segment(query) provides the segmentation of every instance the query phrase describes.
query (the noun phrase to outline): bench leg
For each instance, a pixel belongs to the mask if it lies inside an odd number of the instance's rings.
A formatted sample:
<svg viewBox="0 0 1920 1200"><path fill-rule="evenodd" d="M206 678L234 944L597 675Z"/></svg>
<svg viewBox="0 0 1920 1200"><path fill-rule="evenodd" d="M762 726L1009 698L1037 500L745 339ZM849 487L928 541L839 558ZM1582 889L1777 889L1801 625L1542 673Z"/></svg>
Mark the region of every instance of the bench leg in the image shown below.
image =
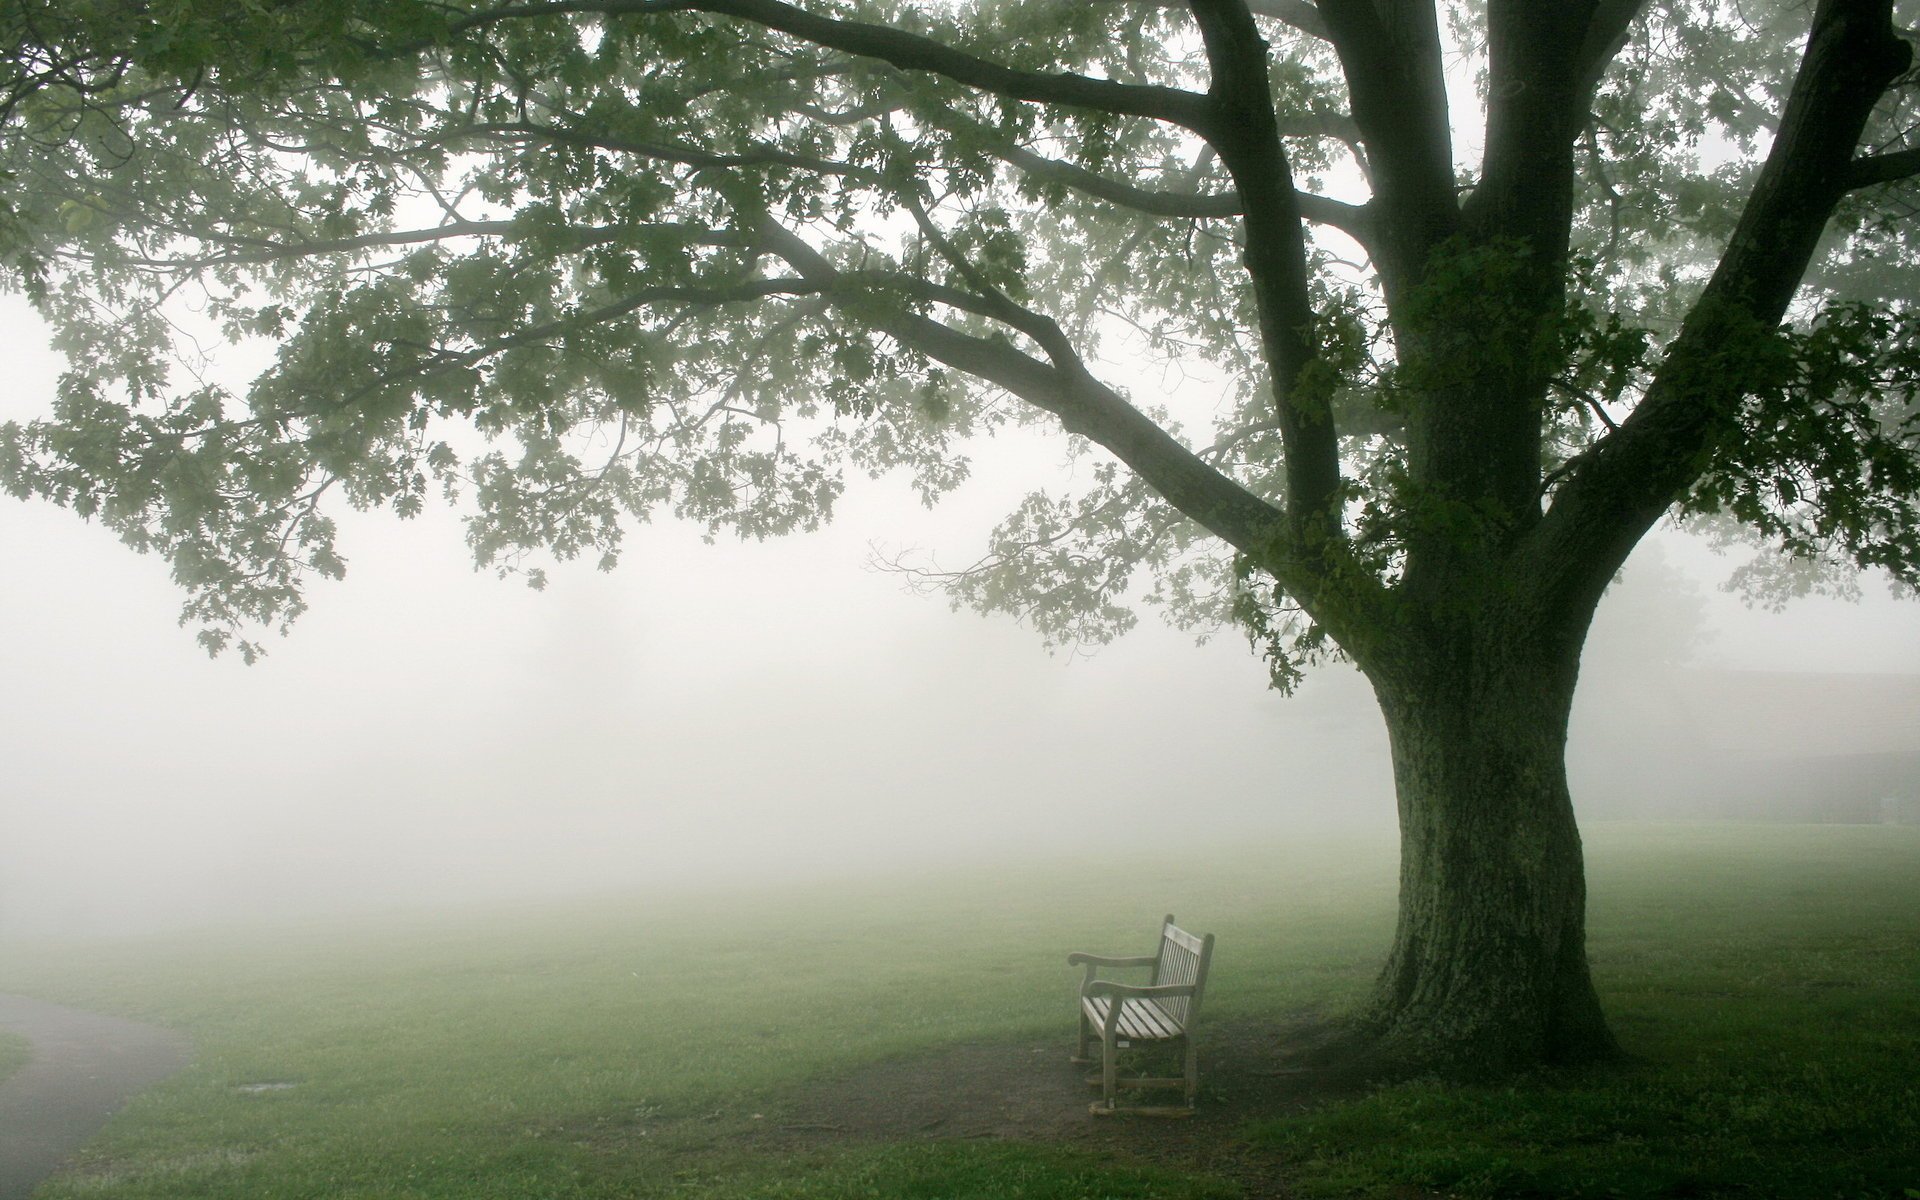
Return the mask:
<svg viewBox="0 0 1920 1200"><path fill-rule="evenodd" d="M1116 1107L1117 1097L1117 1047L1115 1038L1102 1036L1102 1081L1103 1103L1107 1109L1112 1110Z"/></svg>
<svg viewBox="0 0 1920 1200"><path fill-rule="evenodd" d="M1079 1018L1077 1048L1070 1062L1079 1065L1090 1064L1092 1060L1088 1054L1091 1026L1083 1007Z"/></svg>
<svg viewBox="0 0 1920 1200"><path fill-rule="evenodd" d="M1186 1040L1184 1073L1186 1105L1191 1109L1196 1103L1198 1075L1197 1064L1197 1051L1190 1036Z"/></svg>

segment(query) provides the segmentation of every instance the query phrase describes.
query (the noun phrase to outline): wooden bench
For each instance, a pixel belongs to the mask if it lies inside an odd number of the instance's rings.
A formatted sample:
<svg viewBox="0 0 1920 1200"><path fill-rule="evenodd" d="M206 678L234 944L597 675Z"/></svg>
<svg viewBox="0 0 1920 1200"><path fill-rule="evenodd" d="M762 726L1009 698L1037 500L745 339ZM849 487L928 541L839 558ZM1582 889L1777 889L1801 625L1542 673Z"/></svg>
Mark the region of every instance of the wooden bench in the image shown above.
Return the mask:
<svg viewBox="0 0 1920 1200"><path fill-rule="evenodd" d="M1080 989L1078 1047L1073 1062L1091 1065L1090 1042L1097 1037L1101 1044L1101 1099L1091 1106L1097 1116L1122 1112L1167 1116L1190 1115L1197 1090L1197 1060L1190 1030L1200 1010L1214 940L1213 935L1197 936L1177 927L1170 913L1163 921L1156 953L1137 957L1110 957L1079 953L1069 954L1068 965L1085 965L1086 973ZM1117 1071L1117 1053L1138 1043L1180 1043L1184 1049L1184 1073L1179 1078L1119 1078ZM1117 1106L1117 1093L1121 1088L1183 1088L1185 1107ZM1147 985L1130 985L1096 977L1101 968L1152 968Z"/></svg>

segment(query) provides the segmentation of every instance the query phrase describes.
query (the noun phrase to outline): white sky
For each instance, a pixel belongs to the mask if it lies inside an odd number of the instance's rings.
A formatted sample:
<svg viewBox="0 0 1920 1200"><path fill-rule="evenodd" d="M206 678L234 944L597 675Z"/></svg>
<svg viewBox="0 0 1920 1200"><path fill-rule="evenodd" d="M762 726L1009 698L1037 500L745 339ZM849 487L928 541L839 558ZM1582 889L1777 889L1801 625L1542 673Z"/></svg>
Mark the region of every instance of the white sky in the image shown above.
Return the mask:
<svg viewBox="0 0 1920 1200"><path fill-rule="evenodd" d="M560 568L543 594L471 569L456 521L442 511L415 522L344 514L348 580L314 587L311 610L258 667L205 657L175 620L179 599L160 561L139 557L61 509L0 499L0 932L123 929L245 915L886 867L897 871L985 856L1059 857L1096 843L1150 844L1167 836L1153 813L1178 812L1185 838L1285 837L1331 825L1390 829L1392 805L1384 739L1363 683L1349 670L1326 671L1290 701L1264 690L1264 669L1231 632L1203 649L1148 615L1135 635L1081 662L1049 657L1031 632L901 591L898 579L866 569L869 542L934 549L963 562L1010 500L1060 461L1059 445L1023 434L979 448L980 480L929 515L902 483L854 484L831 530L764 544L704 546L694 530L669 524L636 531L619 572ZM1730 564L1671 534L1605 606L1587 670L1617 676L1684 634L1691 605L1712 635L1692 644L1699 665L1789 671L1920 672L1920 608L1890 601L1871 583L1866 604L1810 601L1782 616L1751 611L1711 589ZM0 296L0 421L45 411L57 365L19 298ZM1617 700L1595 692L1574 742L1599 739Z"/></svg>

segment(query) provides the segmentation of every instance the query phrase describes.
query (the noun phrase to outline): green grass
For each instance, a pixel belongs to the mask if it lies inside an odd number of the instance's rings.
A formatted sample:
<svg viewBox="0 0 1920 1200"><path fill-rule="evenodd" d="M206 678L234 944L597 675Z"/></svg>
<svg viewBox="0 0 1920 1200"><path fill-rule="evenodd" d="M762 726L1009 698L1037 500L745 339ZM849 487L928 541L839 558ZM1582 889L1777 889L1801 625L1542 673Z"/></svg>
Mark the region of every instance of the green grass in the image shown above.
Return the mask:
<svg viewBox="0 0 1920 1200"><path fill-rule="evenodd" d="M754 1147L752 1114L857 1064L975 1040L1070 1038L1068 949L1128 950L1168 907L1221 939L1207 1016L1220 1022L1340 1008L1364 991L1392 925L1393 862L1382 848L1311 846L1236 848L1195 869L1132 863L1124 889L1094 866L992 871L852 886L770 889L721 897L618 897L602 904L83 948L0 946L0 987L174 1025L196 1039L195 1065L134 1102L42 1197L686 1197L697 1200L869 1197L1233 1197L1232 1185L1056 1147L982 1142L829 1145L787 1161ZM1920 829L1601 828L1589 834L1594 966L1618 1031L1642 1061L1623 1071L1476 1089L1409 1083L1247 1130L1300 1195L1895 1196L1919 1186L1920 1106ZM292 1089L245 1094L240 1083L293 1081Z"/></svg>
<svg viewBox="0 0 1920 1200"><path fill-rule="evenodd" d="M4 1030L0 1030L0 1081L4 1079L26 1064L30 1056L29 1044L25 1038Z"/></svg>
<svg viewBox="0 0 1920 1200"><path fill-rule="evenodd" d="M798 1186L784 1167L729 1148L756 1111L822 1073L951 1043L1017 1037L1065 1038L1073 975L1063 961L1070 948L1127 949L1149 937L1169 899L1240 947L1215 976L1217 1012L1257 1012L1329 1001L1358 991L1391 921L1390 864L1379 856L1344 878L1314 867L1319 847L1241 859L1210 873L1140 864L1120 896L1102 870L1023 869L877 884L768 890L699 899L622 897L599 905L254 936L89 946L78 954L7 946L0 987L182 1027L199 1047L192 1069L132 1104L77 1171L49 1186L45 1195L254 1197L261 1194L448 1197L654 1195L690 1188ZM606 1147L578 1131L644 1120L669 1125L695 1117L704 1143ZM825 1190L870 1171L927 1171L926 1162L849 1151L813 1168ZM239 1083L295 1080L287 1091L241 1094Z"/></svg>
<svg viewBox="0 0 1920 1200"><path fill-rule="evenodd" d="M746 1193L762 1200L943 1200L1089 1200L1235 1200L1237 1190L1221 1181L1185 1176L1154 1167L1120 1167L1084 1152L1009 1143L966 1144L950 1142L892 1146L846 1154L820 1169L755 1179L723 1178L689 1192L695 1196L733 1197Z"/></svg>
<svg viewBox="0 0 1920 1200"><path fill-rule="evenodd" d="M1361 1100L1257 1127L1255 1142L1298 1163L1301 1195L1389 1197L1423 1192L1465 1197L1902 1196L1920 1190L1920 848L1920 831L1908 829L1677 827L1653 830L1602 829L1591 842L1591 957L1617 1032L1638 1061L1623 1069L1539 1078L1500 1088L1442 1087L1427 1081L1382 1089Z"/></svg>

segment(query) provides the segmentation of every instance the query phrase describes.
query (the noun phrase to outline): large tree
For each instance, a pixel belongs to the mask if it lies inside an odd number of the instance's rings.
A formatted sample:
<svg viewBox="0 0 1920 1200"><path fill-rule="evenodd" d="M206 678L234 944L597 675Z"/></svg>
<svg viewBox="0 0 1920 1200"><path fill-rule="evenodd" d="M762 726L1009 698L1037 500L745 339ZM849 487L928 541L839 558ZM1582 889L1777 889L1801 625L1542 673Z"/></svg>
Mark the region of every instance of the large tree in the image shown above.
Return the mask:
<svg viewBox="0 0 1920 1200"><path fill-rule="evenodd" d="M999 0L925 5L886 0L314 0L301 4L16 1L9 13L0 248L73 364L49 419L3 432L0 477L14 494L47 496L168 557L210 648L298 613L304 578L339 574L328 501L414 513L435 489L461 498L478 560L514 569L529 552L616 557L623 521L662 510L756 538L825 520L848 468L906 471L929 500L966 477L961 440L1027 416L1057 423L1093 457L1078 494L1031 496L994 534L986 557L939 580L980 609L1017 611L1054 639L1111 637L1144 597L1184 620L1241 622L1287 686L1314 656L1345 654L1370 678L1390 730L1403 841L1399 928L1364 1025L1386 1052L1424 1064L1495 1068L1613 1053L1584 952L1584 867L1562 760L1581 646L1599 597L1638 539L1672 510L1727 513L1789 550L1920 578L1920 437L1916 436L1911 49L1889 0ZM188 333L270 343L272 360L241 392L197 374ZM1153 393L1168 362L1218 386L1186 431Z"/></svg>

